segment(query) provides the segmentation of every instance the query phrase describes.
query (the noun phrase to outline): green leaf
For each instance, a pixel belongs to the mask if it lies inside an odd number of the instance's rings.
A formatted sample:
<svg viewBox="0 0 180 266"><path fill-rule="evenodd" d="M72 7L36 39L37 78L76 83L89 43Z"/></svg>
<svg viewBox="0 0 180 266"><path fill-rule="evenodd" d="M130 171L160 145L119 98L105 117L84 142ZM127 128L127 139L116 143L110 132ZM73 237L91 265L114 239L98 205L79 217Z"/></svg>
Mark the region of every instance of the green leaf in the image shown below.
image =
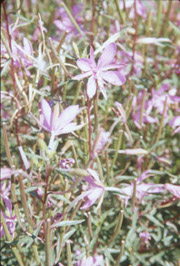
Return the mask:
<svg viewBox="0 0 180 266"><path fill-rule="evenodd" d="M56 171L63 176L69 178L67 179L73 180L73 178L65 172L62 171L56 168L54 170Z"/></svg>
<svg viewBox="0 0 180 266"><path fill-rule="evenodd" d="M75 221L76 220L70 221L62 221L57 223L53 225L52 224L52 228L57 227L70 226L80 224L85 221L84 218L83 220L79 220Z"/></svg>
<svg viewBox="0 0 180 266"><path fill-rule="evenodd" d="M150 221L156 225L161 227L164 228L164 226L158 221L160 220L158 220L154 217L148 214L146 215L145 215Z"/></svg>
<svg viewBox="0 0 180 266"><path fill-rule="evenodd" d="M65 234L64 238L64 242L70 238L74 233L76 230L75 228L69 231L69 232Z"/></svg>

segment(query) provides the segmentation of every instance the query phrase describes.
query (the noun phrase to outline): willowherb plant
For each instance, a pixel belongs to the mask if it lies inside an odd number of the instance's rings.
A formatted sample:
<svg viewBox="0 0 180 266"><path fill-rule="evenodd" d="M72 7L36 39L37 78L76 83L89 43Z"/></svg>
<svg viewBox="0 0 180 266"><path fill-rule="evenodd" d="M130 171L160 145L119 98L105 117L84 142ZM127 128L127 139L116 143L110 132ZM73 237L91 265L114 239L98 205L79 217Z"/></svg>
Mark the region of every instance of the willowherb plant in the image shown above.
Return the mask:
<svg viewBox="0 0 180 266"><path fill-rule="evenodd" d="M179 143L180 121L179 108L180 96L178 91L179 83L179 16L178 11L179 1L147 1L143 0L85 1L13 1L2 3L1 48L1 76L2 80L1 103L2 124L1 155L0 213L1 265L69 265L83 266L136 265L176 265L180 262L179 237L179 215L178 211L180 194L179 174Z"/></svg>

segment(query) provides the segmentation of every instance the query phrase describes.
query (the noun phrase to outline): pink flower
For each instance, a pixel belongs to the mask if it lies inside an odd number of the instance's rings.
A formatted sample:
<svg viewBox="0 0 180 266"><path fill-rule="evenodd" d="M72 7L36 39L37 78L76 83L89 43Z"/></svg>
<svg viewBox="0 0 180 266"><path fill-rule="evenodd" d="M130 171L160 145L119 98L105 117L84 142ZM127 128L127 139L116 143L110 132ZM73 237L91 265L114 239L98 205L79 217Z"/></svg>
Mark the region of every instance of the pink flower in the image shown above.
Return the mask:
<svg viewBox="0 0 180 266"><path fill-rule="evenodd" d="M85 203L84 204L80 209L86 209L90 208L100 197L100 201L97 208L99 208L102 202L105 189L105 188L103 184L100 180L96 171L92 170L93 169L88 169L88 173L89 172L91 176L88 176L84 177L84 180L88 182L88 189L75 199L74 203L84 198L85 199Z"/></svg>
<svg viewBox="0 0 180 266"><path fill-rule="evenodd" d="M117 102L115 102L115 106L117 107L117 115L121 117L123 125L124 124L126 124L127 120L125 111L122 105L123 104L121 104Z"/></svg>
<svg viewBox="0 0 180 266"><path fill-rule="evenodd" d="M85 257L81 260L77 262L76 261L76 266L100 266L104 265L103 260L103 256L101 255L94 255L93 257L91 256L87 257L87 258Z"/></svg>
<svg viewBox="0 0 180 266"><path fill-rule="evenodd" d="M59 165L61 169L70 169L73 165L75 162L76 161L72 158L65 158L67 159L62 159L59 161Z"/></svg>
<svg viewBox="0 0 180 266"><path fill-rule="evenodd" d="M142 1L141 0L137 0L136 2L136 6L137 14L142 17L145 18L147 17L146 12L145 6L144 5ZM126 0L125 3L125 7L127 8L131 8L132 6L132 8L129 15L131 19L133 16L134 18L134 0ZM124 4L123 0L120 0L120 9L123 9L124 8Z"/></svg>
<svg viewBox="0 0 180 266"><path fill-rule="evenodd" d="M61 114L59 116L59 108L57 104L54 109L53 111L48 103L44 98L41 102L41 111L42 115L40 116L40 120L39 120L35 118L32 113L31 115L36 121L39 125L41 127L45 130L51 133L51 137L49 145L49 148L52 148L54 141L55 136L70 133L81 128L84 125L79 125L79 126L74 122L72 122L75 118L78 113L79 113L80 109L78 105L74 105L70 106L64 110L63 110Z"/></svg>
<svg viewBox="0 0 180 266"><path fill-rule="evenodd" d="M174 116L169 123L170 126L174 129L175 129L173 133L174 134L180 133L180 116Z"/></svg>
<svg viewBox="0 0 180 266"><path fill-rule="evenodd" d="M36 30L35 29L34 33L32 37L32 41L37 41L39 37L42 33L41 32L41 27L44 33L48 32L47 31L47 30L44 26L44 22L40 19L39 18L38 23Z"/></svg>
<svg viewBox="0 0 180 266"><path fill-rule="evenodd" d="M144 232L140 232L139 235L139 236L143 242L148 243L148 242L151 238L150 234L146 231L142 231Z"/></svg>
<svg viewBox="0 0 180 266"><path fill-rule="evenodd" d="M0 179L1 181L5 179L7 179L11 177L12 171L10 168L1 168Z"/></svg>
<svg viewBox="0 0 180 266"><path fill-rule="evenodd" d="M152 96L151 105L156 108L161 115L163 113L164 105L167 96L167 106L170 106L170 104L174 104L176 102L180 102L180 97L178 96L176 96L176 89L172 88L172 89L169 88L169 84L166 84L166 83L162 85L159 90L152 89ZM166 111L165 116L167 116L167 107Z"/></svg>
<svg viewBox="0 0 180 266"><path fill-rule="evenodd" d="M10 181L7 186L7 188L4 182L4 184L0 184L0 193L5 206L5 212L1 211L2 214L6 222L6 224L11 235L13 236L15 229L15 222L16 216L13 216L12 213L12 204L10 199L9 198L9 192L11 188L11 186ZM3 225L0 222L0 237L2 237L3 236L5 232L4 231Z"/></svg>
<svg viewBox="0 0 180 266"><path fill-rule="evenodd" d="M98 133L94 142L92 153L92 158L94 159L97 155L97 154L101 152L107 143L111 141L110 136L110 132L107 131L107 132L102 128L101 127L98 131Z"/></svg>
<svg viewBox="0 0 180 266"><path fill-rule="evenodd" d="M176 185L168 184L168 183L164 185L164 188L173 194L176 198L180 198L180 186Z"/></svg>
<svg viewBox="0 0 180 266"><path fill-rule="evenodd" d="M137 180L136 185L136 199L137 197L138 201L142 201L144 197L150 194L159 193L161 193L163 190L164 192L164 185L162 184L144 183L142 183L142 180L144 180L149 177L153 175L153 173L151 169L149 169L142 173ZM124 198L127 206L128 201L133 195L134 188L134 184L132 183L129 185L127 185L121 188L120 187L121 193L126 194L119 197Z"/></svg>
<svg viewBox="0 0 180 266"><path fill-rule="evenodd" d="M62 112L60 115L54 111L54 113L52 110L50 106L46 100L44 98L41 102L41 106L42 118L42 125L40 122L40 124L44 129L52 134L56 135L65 134L72 132L80 128L80 127L75 124L77 123L72 122L75 118L77 114L78 114L80 110L78 105L74 105L70 106L64 110Z"/></svg>
<svg viewBox="0 0 180 266"><path fill-rule="evenodd" d="M77 80L81 80L88 77L87 88L87 93L89 97L90 98L94 98L93 97L96 93L98 86L101 91L102 92L104 97L107 98L106 92L104 86L106 82L119 86L125 83L126 79L120 72L111 70L114 69L118 69L122 68L123 64L117 64L113 63L114 58L116 53L116 44L114 43L110 43L104 50L98 61L97 65L94 57L94 51L92 47L90 49L90 58L82 58L77 60L77 64L78 66L84 73L76 76L72 79Z"/></svg>
<svg viewBox="0 0 180 266"><path fill-rule="evenodd" d="M134 98L133 103L133 111L132 115L134 122L135 126L141 129L140 121L141 119L141 110L142 106L141 105L143 98L144 92L142 91L141 90L138 94L138 96ZM157 123L158 121L158 119L151 116L152 108L153 108L152 101L150 100L146 100L144 104L144 107L142 121L142 126L144 126L146 124Z"/></svg>
<svg viewBox="0 0 180 266"><path fill-rule="evenodd" d="M72 33L77 34L78 32L75 26L72 22L68 15L63 7L62 7L57 10L55 15L56 19L54 21L55 26L61 31L64 31L68 33ZM82 25L81 25L83 20L81 16L80 18L79 12L80 13L82 9L82 5L78 4L72 7L72 14L75 19L77 23L80 27L82 30Z"/></svg>
<svg viewBox="0 0 180 266"><path fill-rule="evenodd" d="M137 184L136 189L136 199L137 197L138 201L142 201L142 199L146 196L150 194L157 193L159 193L163 191L164 190L164 186L162 184L144 183L142 184ZM133 196L133 191L134 185L132 182L131 185L127 185L127 186L120 189L123 194L125 194L126 195L121 195L120 197L125 199L126 204L127 204L129 199Z"/></svg>

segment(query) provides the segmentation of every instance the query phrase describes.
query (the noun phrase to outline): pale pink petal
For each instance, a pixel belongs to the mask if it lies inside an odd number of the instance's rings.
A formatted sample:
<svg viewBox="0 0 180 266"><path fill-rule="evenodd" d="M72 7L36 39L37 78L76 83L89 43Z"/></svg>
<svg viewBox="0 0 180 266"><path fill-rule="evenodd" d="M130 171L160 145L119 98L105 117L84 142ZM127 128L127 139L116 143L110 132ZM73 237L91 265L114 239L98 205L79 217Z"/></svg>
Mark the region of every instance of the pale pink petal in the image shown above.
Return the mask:
<svg viewBox="0 0 180 266"><path fill-rule="evenodd" d="M54 130L57 131L58 131L63 128L67 125L73 120L74 120L80 109L79 110L79 105L73 105L71 106L70 106L64 110L62 112L57 120Z"/></svg>
<svg viewBox="0 0 180 266"><path fill-rule="evenodd" d="M31 42L26 38L24 36L23 41L24 49L27 54L32 55L33 54L33 50Z"/></svg>
<svg viewBox="0 0 180 266"><path fill-rule="evenodd" d="M105 72L101 72L100 75L102 79L114 85L119 86L125 83L126 80L124 76L123 77L120 73L113 71L109 71Z"/></svg>
<svg viewBox="0 0 180 266"><path fill-rule="evenodd" d="M84 204L80 209L86 209L93 205L100 196L102 195L103 191L102 189L93 189L88 191L91 193L88 194L86 202Z"/></svg>
<svg viewBox="0 0 180 266"><path fill-rule="evenodd" d="M99 178L98 173L94 170L93 170L90 168L87 169L87 171L91 174L92 178L93 176L94 178L97 182L101 182Z"/></svg>
<svg viewBox="0 0 180 266"><path fill-rule="evenodd" d="M26 170L28 170L30 167L30 163L27 159L26 155L22 147L23 146L19 146L18 148L23 162Z"/></svg>
<svg viewBox="0 0 180 266"><path fill-rule="evenodd" d="M92 71L89 71L75 76L71 79L75 80L81 80L87 77L88 77L93 74Z"/></svg>
<svg viewBox="0 0 180 266"><path fill-rule="evenodd" d="M87 71L85 72L92 70L91 65L91 60L87 58L81 58L83 59L78 59L77 62L78 67L83 71Z"/></svg>
<svg viewBox="0 0 180 266"><path fill-rule="evenodd" d="M1 168L0 179L1 180L3 180L11 177L12 171L10 168Z"/></svg>
<svg viewBox="0 0 180 266"><path fill-rule="evenodd" d="M116 44L114 43L112 43L108 45L104 50L98 61L98 68L100 68L108 65L112 63L113 60L116 53Z"/></svg>
<svg viewBox="0 0 180 266"><path fill-rule="evenodd" d="M96 80L95 80L94 76L92 76L88 79L87 86L87 94L90 99L93 98L94 94L95 95L97 88L96 84Z"/></svg>
<svg viewBox="0 0 180 266"><path fill-rule="evenodd" d="M45 121L48 127L51 127L51 123L52 111L50 106L46 100L44 99L42 99L41 104L41 110Z"/></svg>
<svg viewBox="0 0 180 266"><path fill-rule="evenodd" d="M62 129L58 130L60 131L55 132L55 135L65 134L70 133L77 130L81 129L84 125L85 124L79 125L77 127L76 123L70 123Z"/></svg>
<svg viewBox="0 0 180 266"><path fill-rule="evenodd" d="M90 47L90 58L91 64L93 68L96 67L96 63L94 57L94 51L92 47Z"/></svg>
<svg viewBox="0 0 180 266"><path fill-rule="evenodd" d="M122 69L126 67L128 65L124 64L111 64L103 67L101 67L101 71L106 71L112 69L117 69L115 68L120 69Z"/></svg>
<svg viewBox="0 0 180 266"><path fill-rule="evenodd" d="M169 123L169 125L173 128L178 127L176 126L180 126L180 116L176 116L174 117L173 117Z"/></svg>
<svg viewBox="0 0 180 266"><path fill-rule="evenodd" d="M107 96L106 91L104 87L104 82L100 76L99 74L98 78L98 82L99 88L103 95L106 100L107 100Z"/></svg>
<svg viewBox="0 0 180 266"><path fill-rule="evenodd" d="M165 187L164 185L165 189L166 189L172 193L175 197L180 198L180 186L176 185L172 185L167 183L166 185L165 183Z"/></svg>
<svg viewBox="0 0 180 266"><path fill-rule="evenodd" d="M179 133L180 133L180 127L178 127L174 130L173 135Z"/></svg>

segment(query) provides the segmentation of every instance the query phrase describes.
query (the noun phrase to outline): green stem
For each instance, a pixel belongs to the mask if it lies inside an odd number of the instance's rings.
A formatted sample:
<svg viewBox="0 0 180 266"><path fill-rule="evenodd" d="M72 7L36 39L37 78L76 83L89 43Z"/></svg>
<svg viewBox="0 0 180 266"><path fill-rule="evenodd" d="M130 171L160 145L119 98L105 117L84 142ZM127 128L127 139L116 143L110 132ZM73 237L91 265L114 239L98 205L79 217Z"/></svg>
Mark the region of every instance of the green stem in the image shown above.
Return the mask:
<svg viewBox="0 0 180 266"><path fill-rule="evenodd" d="M161 13L162 13L163 0L159 0L158 3L157 19L156 24L156 36L158 37L159 34L160 24Z"/></svg>
<svg viewBox="0 0 180 266"><path fill-rule="evenodd" d="M71 104L75 105L79 96L82 85L82 82L80 82L77 87L73 101L73 103Z"/></svg>
<svg viewBox="0 0 180 266"><path fill-rule="evenodd" d="M113 243L116 238L118 235L122 225L123 219L123 214L124 212L121 208L119 214L118 218L118 222L115 228L115 230L108 244L108 246Z"/></svg>
<svg viewBox="0 0 180 266"><path fill-rule="evenodd" d="M109 179L110 175L109 162L109 158L108 153L109 152L105 151L105 155L106 169L106 182L109 187Z"/></svg>
<svg viewBox="0 0 180 266"><path fill-rule="evenodd" d="M124 252L125 242L123 239L121 242L121 249L115 264L114 266L120 265L120 262Z"/></svg>
<svg viewBox="0 0 180 266"><path fill-rule="evenodd" d="M11 190L12 200L12 204L13 204L16 216L17 219L19 224L23 231L25 231L24 225L23 225L21 221L19 207L18 208L18 203L16 195L15 180L15 179L14 175L11 175ZM12 170L16 169L14 168L16 167L12 166Z"/></svg>
<svg viewBox="0 0 180 266"><path fill-rule="evenodd" d="M166 37L167 33L168 24L169 18L170 13L173 1L169 1L168 3L168 7L167 12L165 15L165 21L162 26L163 28L163 36Z"/></svg>
<svg viewBox="0 0 180 266"><path fill-rule="evenodd" d="M136 198L137 184L137 180L136 178L133 182L133 189L132 202L132 209L133 211L136 203Z"/></svg>
<svg viewBox="0 0 180 266"><path fill-rule="evenodd" d="M50 219L47 219L46 225L46 229L45 242L45 247L46 257L46 261L45 265L47 266L51 266L51 248L52 250L51 245L51 240L50 233L51 235L50 228L51 223Z"/></svg>
<svg viewBox="0 0 180 266"><path fill-rule="evenodd" d="M143 122L143 117L144 111L145 101L147 93L147 89L145 89L143 95L142 103L141 106L140 121L140 125L142 128Z"/></svg>
<svg viewBox="0 0 180 266"><path fill-rule="evenodd" d="M68 241L66 245L67 249L67 264L68 266L72 266L72 260L71 247L69 242Z"/></svg>
<svg viewBox="0 0 180 266"><path fill-rule="evenodd" d="M36 226L30 215L30 214L26 198L26 196L23 182L23 178L21 173L19 173L19 177L18 177L20 188L20 192L22 205L24 210L24 213L29 225L32 226L33 229L37 228L36 227Z"/></svg>
<svg viewBox="0 0 180 266"><path fill-rule="evenodd" d="M122 15L121 10L119 6L119 1L118 0L114 0L114 1L116 5L117 10L121 21L122 23L123 24L124 24L124 20Z"/></svg>
<svg viewBox="0 0 180 266"><path fill-rule="evenodd" d="M61 6L63 6L70 19L80 34L82 34L82 32L79 26L73 16L68 8L64 2L61 2Z"/></svg>
<svg viewBox="0 0 180 266"><path fill-rule="evenodd" d="M94 98L94 115L95 119L94 130L96 133L98 129L98 95L97 92Z"/></svg>
<svg viewBox="0 0 180 266"><path fill-rule="evenodd" d="M113 176L113 168L116 162L118 156L118 152L120 148L122 143L123 131L124 130L120 130L120 132L117 144L115 153L113 159L110 170L111 176Z"/></svg>
<svg viewBox="0 0 180 266"><path fill-rule="evenodd" d="M162 117L160 123L159 130L158 128L158 133L155 143L157 143L158 142L162 132L163 124L166 110L167 102L167 96L165 100L164 107Z"/></svg>

